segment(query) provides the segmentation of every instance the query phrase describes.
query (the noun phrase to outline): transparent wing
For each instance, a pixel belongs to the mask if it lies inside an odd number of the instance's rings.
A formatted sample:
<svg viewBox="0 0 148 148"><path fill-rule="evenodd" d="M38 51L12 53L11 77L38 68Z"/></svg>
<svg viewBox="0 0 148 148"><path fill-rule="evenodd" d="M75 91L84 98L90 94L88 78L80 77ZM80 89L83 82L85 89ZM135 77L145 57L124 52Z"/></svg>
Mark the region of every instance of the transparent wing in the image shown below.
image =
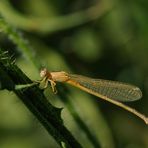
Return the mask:
<svg viewBox="0 0 148 148"><path fill-rule="evenodd" d="M128 84L120 82L113 81L100 79L94 79L87 77L79 75L71 74L69 75L71 82L72 80L75 84L75 86L81 86L79 87L87 89L88 93L90 91L92 93L97 93L103 96L105 96L111 99L124 102L125 101L132 101L140 99L142 97L142 93L140 89L137 87L133 85Z"/></svg>

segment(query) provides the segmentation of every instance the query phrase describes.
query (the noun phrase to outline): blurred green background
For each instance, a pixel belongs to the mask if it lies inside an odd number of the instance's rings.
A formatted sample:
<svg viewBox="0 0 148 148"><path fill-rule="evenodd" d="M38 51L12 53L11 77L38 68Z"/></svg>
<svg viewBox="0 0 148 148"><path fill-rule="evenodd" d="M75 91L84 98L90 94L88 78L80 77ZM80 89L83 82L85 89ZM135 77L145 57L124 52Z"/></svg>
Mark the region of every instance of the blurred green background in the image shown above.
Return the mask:
<svg viewBox="0 0 148 148"><path fill-rule="evenodd" d="M58 0L0 0L0 13L9 24L22 32L22 36L26 39L31 49L30 53L43 67L47 67L51 71L65 71L96 78L100 78L127 82L136 85L141 88L143 95L142 99L138 101L127 103L130 106L147 115L148 115L148 26L148 1L144 0L100 0L78 0L74 1L66 0L62 1ZM68 98L72 103L76 111L103 148L148 148L148 129L142 120L116 106L88 94L76 88L67 85L69 91ZM0 148L57 148L59 147L55 141L46 131L18 98L12 92L4 91L0 91ZM22 69L24 73L33 80L39 79L39 73L36 66L28 60L24 51L11 41L11 37L5 34L1 28L0 39L0 48L7 50L15 56L17 65ZM74 136L85 148L89 148L93 147L90 141L69 112L66 103L64 103L55 94L50 102L57 107L63 107L62 116L64 123ZM45 92L47 99L51 91L49 87ZM62 90L62 84L57 87Z"/></svg>

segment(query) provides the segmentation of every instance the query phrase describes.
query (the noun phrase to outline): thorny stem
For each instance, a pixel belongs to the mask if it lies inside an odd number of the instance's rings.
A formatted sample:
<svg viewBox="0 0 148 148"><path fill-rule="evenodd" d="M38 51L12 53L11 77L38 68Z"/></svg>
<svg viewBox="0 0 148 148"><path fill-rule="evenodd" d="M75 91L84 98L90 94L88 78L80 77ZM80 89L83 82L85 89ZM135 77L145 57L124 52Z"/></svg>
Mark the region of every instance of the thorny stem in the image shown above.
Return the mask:
<svg viewBox="0 0 148 148"><path fill-rule="evenodd" d="M9 58L4 59L0 57L0 79L1 87L0 89L6 89L10 91L13 91L18 97L26 106L36 117L40 122L46 129L54 138L61 147L64 145L69 148L75 147L80 148L81 148L81 146L67 129L63 124L63 122L61 118L61 108L57 108L51 105L44 95L42 90L40 89L36 86L35 85L31 87L27 88L19 89L15 90L15 85L24 84L29 84L33 82L16 66L17 65L12 64Z"/></svg>

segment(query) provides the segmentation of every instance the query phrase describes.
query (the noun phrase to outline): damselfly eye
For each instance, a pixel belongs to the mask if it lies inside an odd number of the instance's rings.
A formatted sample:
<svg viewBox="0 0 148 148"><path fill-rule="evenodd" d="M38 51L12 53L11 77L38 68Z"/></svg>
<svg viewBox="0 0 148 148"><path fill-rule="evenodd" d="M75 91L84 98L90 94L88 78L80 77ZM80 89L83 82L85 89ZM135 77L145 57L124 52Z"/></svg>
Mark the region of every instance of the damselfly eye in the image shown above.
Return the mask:
<svg viewBox="0 0 148 148"><path fill-rule="evenodd" d="M47 73L47 69L45 68L40 71L40 76L41 78L45 77Z"/></svg>

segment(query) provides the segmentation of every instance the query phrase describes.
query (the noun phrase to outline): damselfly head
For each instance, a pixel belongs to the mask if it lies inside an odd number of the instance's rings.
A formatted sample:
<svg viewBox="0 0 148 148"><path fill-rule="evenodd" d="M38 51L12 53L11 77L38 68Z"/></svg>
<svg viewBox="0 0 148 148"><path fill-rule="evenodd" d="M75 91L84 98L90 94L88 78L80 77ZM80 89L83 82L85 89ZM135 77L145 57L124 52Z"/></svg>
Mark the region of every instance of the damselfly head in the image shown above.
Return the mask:
<svg viewBox="0 0 148 148"><path fill-rule="evenodd" d="M43 78L47 75L48 72L46 68L45 68L41 70L40 73L40 77Z"/></svg>

